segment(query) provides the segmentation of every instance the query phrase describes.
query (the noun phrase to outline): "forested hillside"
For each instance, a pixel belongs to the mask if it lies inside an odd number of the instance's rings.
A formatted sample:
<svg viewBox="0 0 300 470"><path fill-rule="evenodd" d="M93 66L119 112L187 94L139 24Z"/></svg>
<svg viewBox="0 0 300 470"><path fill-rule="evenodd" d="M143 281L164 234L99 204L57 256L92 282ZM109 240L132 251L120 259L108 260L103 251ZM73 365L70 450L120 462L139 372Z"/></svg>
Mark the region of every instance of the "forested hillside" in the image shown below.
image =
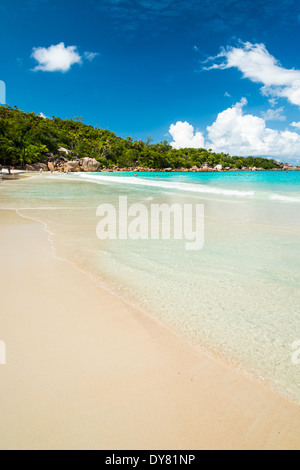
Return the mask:
<svg viewBox="0 0 300 470"><path fill-rule="evenodd" d="M230 156L224 153L217 153L204 149L173 149L166 141L156 144L151 144L150 136L146 142L140 141L135 141L130 137L124 139L107 130L95 128L85 124L78 118L63 120L59 118L46 119L31 113L25 113L15 108L0 106L0 164L23 168L28 164L46 162L50 155L58 156L60 146L69 150L68 159L89 157L96 159L102 167L109 168L116 166L120 168L140 167L161 169L170 168L191 168L195 166L201 168L206 161L209 166L220 164L225 168L258 167L256 168L270 169L278 167L278 163L271 159L248 157Z"/></svg>

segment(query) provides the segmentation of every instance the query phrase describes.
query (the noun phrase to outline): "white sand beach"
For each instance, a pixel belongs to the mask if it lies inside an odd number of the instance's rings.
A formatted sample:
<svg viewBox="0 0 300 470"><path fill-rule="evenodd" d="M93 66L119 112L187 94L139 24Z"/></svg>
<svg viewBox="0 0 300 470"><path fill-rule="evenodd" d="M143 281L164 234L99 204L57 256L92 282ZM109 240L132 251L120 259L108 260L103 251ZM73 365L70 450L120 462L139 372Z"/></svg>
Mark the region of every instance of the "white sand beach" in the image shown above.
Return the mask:
<svg viewBox="0 0 300 470"><path fill-rule="evenodd" d="M93 282L84 274L67 262L56 259L42 225L23 218L9 210L0 210L0 284L1 288L0 339L5 342L7 350L7 365L0 365L0 449L263 449L300 449L300 407L226 364L200 351L168 329L136 310Z"/></svg>

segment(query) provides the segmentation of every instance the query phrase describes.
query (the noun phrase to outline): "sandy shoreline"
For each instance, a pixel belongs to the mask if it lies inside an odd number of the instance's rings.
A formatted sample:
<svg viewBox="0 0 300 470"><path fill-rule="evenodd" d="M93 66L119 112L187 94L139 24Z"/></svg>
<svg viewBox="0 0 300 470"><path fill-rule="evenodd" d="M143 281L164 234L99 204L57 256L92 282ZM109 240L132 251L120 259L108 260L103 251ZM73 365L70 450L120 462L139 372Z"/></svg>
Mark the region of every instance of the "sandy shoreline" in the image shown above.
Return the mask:
<svg viewBox="0 0 300 470"><path fill-rule="evenodd" d="M98 286L69 264L53 257L47 235L41 225L22 218L13 211L0 210L0 248L1 256L0 279L1 291L0 340L5 341L7 349L7 366L0 365L0 449L300 449L300 406L282 397L218 360L201 353L169 331Z"/></svg>

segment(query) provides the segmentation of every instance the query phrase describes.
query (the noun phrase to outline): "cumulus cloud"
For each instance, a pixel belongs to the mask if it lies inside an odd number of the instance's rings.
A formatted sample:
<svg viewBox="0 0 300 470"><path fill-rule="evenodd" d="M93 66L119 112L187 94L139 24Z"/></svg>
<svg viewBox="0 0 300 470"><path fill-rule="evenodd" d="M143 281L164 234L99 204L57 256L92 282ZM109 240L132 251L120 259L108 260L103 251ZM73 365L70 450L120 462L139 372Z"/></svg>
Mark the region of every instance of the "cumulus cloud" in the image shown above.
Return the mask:
<svg viewBox="0 0 300 470"><path fill-rule="evenodd" d="M33 48L32 57L39 63L34 69L34 71L57 72L65 72L69 71L72 65L82 63L82 59L77 50L77 46L70 46L66 47L65 44L62 42L56 45L52 45L47 48L41 47Z"/></svg>
<svg viewBox="0 0 300 470"><path fill-rule="evenodd" d="M286 120L286 116L283 114L284 110L284 107L279 107L281 108L273 109L269 109L265 112L262 112L261 115L265 121L284 121Z"/></svg>
<svg viewBox="0 0 300 470"><path fill-rule="evenodd" d="M206 62L208 65L202 68L205 70L236 68L243 73L243 78L248 78L253 82L263 84L262 93L267 96L274 98L282 97L287 99L291 103L300 106L300 70L288 69L282 67L278 60L269 53L264 44L254 44L248 42L242 43L240 47L231 47L223 48L217 56L208 58Z"/></svg>
<svg viewBox="0 0 300 470"><path fill-rule="evenodd" d="M201 132L194 133L194 127L187 122L178 121L177 123L170 126L169 132L174 140L171 143L172 147L177 149L182 148L204 148L204 138Z"/></svg>
<svg viewBox="0 0 300 470"><path fill-rule="evenodd" d="M215 151L228 153L232 155L248 156L291 157L300 157L300 135L295 132L274 130L266 126L266 122L263 118L249 114L244 114L244 108L248 101L243 97L242 100L231 107L219 113L214 123L206 129L205 143L206 148L211 148ZM195 136L193 126L187 123L178 122L176 125L172 124L169 131L174 141L170 143L174 148L187 147L199 147L193 144L197 134ZM200 147L204 147L204 136L200 133L199 140L201 143Z"/></svg>
<svg viewBox="0 0 300 470"><path fill-rule="evenodd" d="M300 135L295 132L285 131L279 131L268 128L264 119L250 114L244 114L243 108L248 103L244 97L240 102L220 113L214 123L207 128L208 136L212 148L217 151L225 151L235 155L274 156L300 156Z"/></svg>
<svg viewBox="0 0 300 470"><path fill-rule="evenodd" d="M38 116L43 118L44 119L48 119L46 115L44 113L40 112L38 115Z"/></svg>
<svg viewBox="0 0 300 470"><path fill-rule="evenodd" d="M42 47L33 48L33 51L31 57L37 61L38 65L33 69L34 71L55 72L61 72L65 73L71 69L72 65L77 64L81 64L83 59L90 61L94 60L99 54L95 52L85 52L83 58L79 53L76 46L67 46L62 42L56 45L52 45L48 48Z"/></svg>

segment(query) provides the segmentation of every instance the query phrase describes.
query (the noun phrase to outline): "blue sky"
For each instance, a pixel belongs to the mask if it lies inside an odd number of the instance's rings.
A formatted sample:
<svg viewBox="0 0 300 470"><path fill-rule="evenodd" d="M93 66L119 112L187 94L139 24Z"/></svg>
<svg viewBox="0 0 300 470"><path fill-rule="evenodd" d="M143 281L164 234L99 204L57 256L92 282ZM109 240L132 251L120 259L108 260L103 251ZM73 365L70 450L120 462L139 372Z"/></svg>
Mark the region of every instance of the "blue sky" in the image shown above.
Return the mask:
<svg viewBox="0 0 300 470"><path fill-rule="evenodd" d="M204 146L234 154L277 156L282 160L299 162L300 152L300 3L293 0L275 1L195 0L87 0L83 1L55 0L0 0L0 79L5 81L7 89L7 104L27 111L65 118L82 116L84 122L114 131L119 136L146 139L150 134L155 142L167 139L174 147L191 146Z"/></svg>

